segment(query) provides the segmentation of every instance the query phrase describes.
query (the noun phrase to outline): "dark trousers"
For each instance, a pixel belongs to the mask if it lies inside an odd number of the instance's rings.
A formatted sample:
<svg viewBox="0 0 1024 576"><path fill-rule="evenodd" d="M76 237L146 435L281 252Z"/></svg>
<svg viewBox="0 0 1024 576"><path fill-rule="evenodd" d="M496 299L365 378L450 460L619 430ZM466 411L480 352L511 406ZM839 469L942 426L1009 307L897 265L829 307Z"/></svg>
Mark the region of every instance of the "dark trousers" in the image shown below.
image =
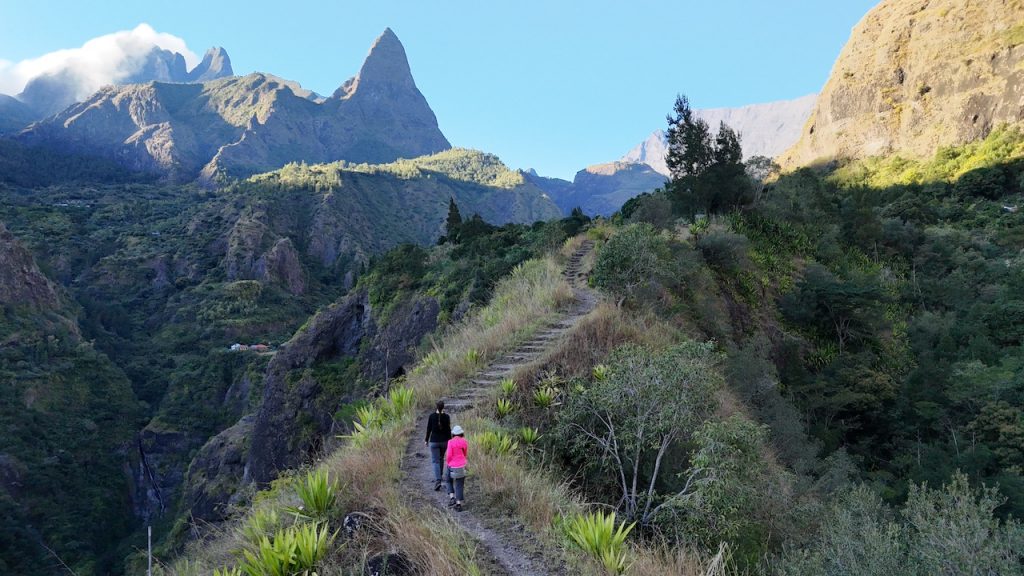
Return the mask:
<svg viewBox="0 0 1024 576"><path fill-rule="evenodd" d="M442 482L442 473L447 443L446 441L444 442L430 442L429 445L431 456L431 461L433 469L435 482L440 483Z"/></svg>
<svg viewBox="0 0 1024 576"><path fill-rule="evenodd" d="M465 477L459 478L451 478L449 474L448 481L449 490L448 491L449 495L454 494L457 502L462 502L464 499L464 491Z"/></svg>

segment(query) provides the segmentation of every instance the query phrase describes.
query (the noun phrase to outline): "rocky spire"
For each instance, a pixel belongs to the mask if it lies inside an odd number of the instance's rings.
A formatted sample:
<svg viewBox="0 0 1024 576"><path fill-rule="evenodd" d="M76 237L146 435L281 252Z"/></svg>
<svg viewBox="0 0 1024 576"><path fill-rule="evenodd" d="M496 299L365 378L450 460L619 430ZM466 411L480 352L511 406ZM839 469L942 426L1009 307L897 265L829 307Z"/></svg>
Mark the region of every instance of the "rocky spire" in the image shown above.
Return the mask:
<svg viewBox="0 0 1024 576"><path fill-rule="evenodd" d="M373 44L358 74L347 81L334 92L333 98L347 98L360 88L366 91L376 91L385 87L392 93L404 90L415 91L416 87L411 72L404 47L391 28L386 28Z"/></svg>
<svg viewBox="0 0 1024 576"><path fill-rule="evenodd" d="M207 50L201 63L188 73L187 82L203 82L229 76L233 76L233 71L229 57L225 49L221 47L214 47Z"/></svg>

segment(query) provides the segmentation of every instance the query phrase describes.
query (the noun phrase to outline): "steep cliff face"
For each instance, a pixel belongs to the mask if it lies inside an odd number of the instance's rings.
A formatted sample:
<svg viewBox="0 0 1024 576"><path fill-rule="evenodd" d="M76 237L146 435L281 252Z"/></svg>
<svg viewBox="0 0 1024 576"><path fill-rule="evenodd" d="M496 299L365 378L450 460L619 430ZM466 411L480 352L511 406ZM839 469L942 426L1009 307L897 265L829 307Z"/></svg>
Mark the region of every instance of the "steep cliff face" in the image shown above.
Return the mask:
<svg viewBox="0 0 1024 576"><path fill-rule="evenodd" d="M244 177L295 162L319 163L339 160L378 163L430 154L450 148L431 109L414 83L403 46L389 29L373 45L358 75L344 84L331 98L321 99L294 84L264 73L209 81L231 70L224 51L210 50L200 65L185 77L189 81L207 81L202 84L168 84L160 82L103 88L84 101L36 125L18 137L26 144L111 159L133 170L152 173L183 181L201 177L210 183L223 176Z"/></svg>
<svg viewBox="0 0 1024 576"><path fill-rule="evenodd" d="M783 156L783 164L791 168L821 159L881 155L896 151L904 155L921 157L933 154L939 147L962 144L982 138L1001 123L1015 123L1024 119L1024 2L1013 0L883 0L856 26L838 59L797 144Z"/></svg>
<svg viewBox="0 0 1024 576"><path fill-rule="evenodd" d="M56 286L43 275L31 254L14 237L6 228L3 223L0 223L0 305L14 307L26 307L36 311L53 310L57 309L59 302Z"/></svg>
<svg viewBox="0 0 1024 576"><path fill-rule="evenodd" d="M274 478L278 471L295 465L305 460L318 445L320 438L331 430L333 410L338 406L339 398L324 404L320 382L312 376L310 369L317 362L358 356L360 343L373 326L366 292L357 292L316 316L305 329L301 330L286 344L282 346L268 366L264 382L263 399L255 417L248 460L248 479L258 482L266 482Z"/></svg>

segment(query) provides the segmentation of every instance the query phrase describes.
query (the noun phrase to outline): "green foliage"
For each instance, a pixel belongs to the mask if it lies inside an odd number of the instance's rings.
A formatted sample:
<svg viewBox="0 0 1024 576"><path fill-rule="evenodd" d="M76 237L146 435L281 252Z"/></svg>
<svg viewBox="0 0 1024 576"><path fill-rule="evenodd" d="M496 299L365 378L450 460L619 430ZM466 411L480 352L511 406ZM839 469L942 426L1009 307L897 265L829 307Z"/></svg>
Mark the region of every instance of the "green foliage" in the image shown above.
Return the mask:
<svg viewBox="0 0 1024 576"><path fill-rule="evenodd" d="M247 576L313 576L314 572L334 541L337 533L331 533L326 524L308 523L279 530L272 538L262 537L256 550L244 550L240 570Z"/></svg>
<svg viewBox="0 0 1024 576"><path fill-rule="evenodd" d="M503 378L499 383L499 388L501 393L504 398L509 398L513 395L517 388L515 380L511 378Z"/></svg>
<svg viewBox="0 0 1024 576"><path fill-rule="evenodd" d="M559 393L559 390L549 385L543 385L534 391L533 398L535 405L540 408L546 410L554 406Z"/></svg>
<svg viewBox="0 0 1024 576"><path fill-rule="evenodd" d="M488 430L473 437L476 443L484 453L500 456L505 456L510 454L518 448L518 444L509 434L502 430L492 431Z"/></svg>
<svg viewBox="0 0 1024 576"><path fill-rule="evenodd" d="M574 516L565 521L563 527L570 540L587 553L599 561L609 574L623 574L629 566L627 554L626 539L637 523L627 525L623 523L616 525L615 512L608 514L598 511L592 513Z"/></svg>
<svg viewBox="0 0 1024 576"><path fill-rule="evenodd" d="M808 548L792 551L779 566L781 575L819 574L838 575L906 574L910 575L997 574L1020 574L1024 553L1024 527L1016 520L1000 521L993 513L1004 501L993 488L971 489L965 476L956 473L950 483L938 490L914 485L898 517L866 487L856 487L833 506L816 542Z"/></svg>
<svg viewBox="0 0 1024 576"><path fill-rule="evenodd" d="M521 427L519 430L519 438L526 446L532 446L536 444L542 436L537 428L527 427Z"/></svg>
<svg viewBox="0 0 1024 576"><path fill-rule="evenodd" d="M661 235L649 224L632 224L625 227L609 239L600 251L592 273L592 277L595 285L608 291L623 300L634 297L638 290L656 281L666 272L671 256L667 239Z"/></svg>
<svg viewBox="0 0 1024 576"><path fill-rule="evenodd" d="M752 200L753 189L742 160L742 152L738 134L722 122L714 139L706 122L695 115L685 95L678 95L674 105L674 116L669 116L667 133L668 149L666 160L672 178L666 188L678 214L692 217L697 214L710 214L726 212Z"/></svg>
<svg viewBox="0 0 1024 576"><path fill-rule="evenodd" d="M317 469L309 472L295 484L295 492L303 504L297 508L289 508L288 511L299 516L315 520L327 520L331 515L337 500L338 487L336 482L331 481L327 469Z"/></svg>
<svg viewBox="0 0 1024 576"><path fill-rule="evenodd" d="M627 345L616 349L608 359L609 375L579 393L570 395L559 416L559 433L581 466L607 474L614 480L620 512L646 526L652 525L659 512L690 491L688 486L681 486L676 493L664 494L662 478L686 472L685 459L680 459L675 466L665 458L667 451L680 447L709 415L715 391L720 386L721 378L716 366L718 359L713 343L688 342L658 352L645 347Z"/></svg>
<svg viewBox="0 0 1024 576"><path fill-rule="evenodd" d="M270 507L263 507L253 511L240 526L239 532L245 542L252 544L258 544L264 537L268 537L281 527L281 519L276 508Z"/></svg>
<svg viewBox="0 0 1024 576"><path fill-rule="evenodd" d="M516 407L512 400L507 398L499 398L496 403L496 415L498 419L502 419L510 415L514 411Z"/></svg>
<svg viewBox="0 0 1024 576"><path fill-rule="evenodd" d="M605 364L597 364L592 369L592 377L598 381L602 381L606 379L610 374L610 368Z"/></svg>

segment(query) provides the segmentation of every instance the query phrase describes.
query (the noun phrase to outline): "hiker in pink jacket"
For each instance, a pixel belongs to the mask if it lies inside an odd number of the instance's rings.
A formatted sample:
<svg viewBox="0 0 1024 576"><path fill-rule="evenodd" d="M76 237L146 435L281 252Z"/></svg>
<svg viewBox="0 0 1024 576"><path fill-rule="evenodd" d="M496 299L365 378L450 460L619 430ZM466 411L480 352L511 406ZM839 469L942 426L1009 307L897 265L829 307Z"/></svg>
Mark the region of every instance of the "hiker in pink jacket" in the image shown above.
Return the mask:
<svg viewBox="0 0 1024 576"><path fill-rule="evenodd" d="M449 498L449 506L453 506L456 511L461 511L464 497L464 486L466 475L466 466L468 445L464 437L464 432L461 426L456 425L451 430L452 438L447 444L446 461L448 469L447 474Z"/></svg>

